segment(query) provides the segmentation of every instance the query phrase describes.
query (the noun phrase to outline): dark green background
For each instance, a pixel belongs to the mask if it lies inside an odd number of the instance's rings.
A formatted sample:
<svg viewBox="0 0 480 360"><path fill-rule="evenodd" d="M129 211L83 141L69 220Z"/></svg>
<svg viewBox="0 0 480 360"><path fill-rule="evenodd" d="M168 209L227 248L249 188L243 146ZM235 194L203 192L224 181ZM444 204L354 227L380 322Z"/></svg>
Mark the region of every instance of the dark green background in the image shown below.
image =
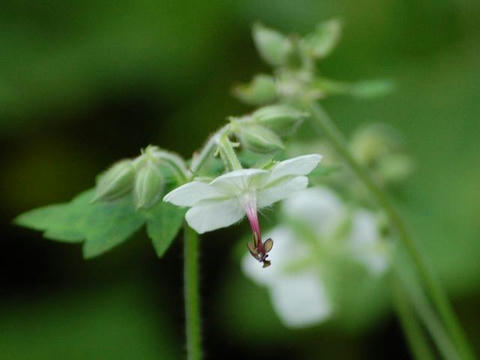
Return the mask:
<svg viewBox="0 0 480 360"><path fill-rule="evenodd" d="M337 50L322 64L323 73L336 79L351 80L385 77L396 80L396 92L379 100L363 101L342 97L325 100L325 107L348 134L365 121L385 122L400 129L415 163L415 173L395 196L423 251L447 288L474 345L480 349L480 171L479 152L480 126L480 2L472 0L379 0L185 1L143 0L91 1L2 1L0 15L0 112L2 249L1 254L0 359L179 359L183 353L181 246L179 240L159 262L143 233L104 257L84 262L79 247L46 241L37 233L11 226L11 220L22 211L54 202L64 202L93 184L95 175L115 160L136 155L141 147L153 143L189 156L226 117L248 110L229 95L233 83L248 80L254 73L268 70L255 53L249 27L256 20L288 32L308 32L316 22L336 16L345 20L344 37ZM210 359L240 358L261 359L339 359L406 358L408 352L394 315L387 313L358 332L326 326L309 331L285 331L270 310L265 293L244 280L230 254L245 224L206 235L202 241L202 288L206 351ZM252 320L244 304L254 299L265 319Z"/></svg>

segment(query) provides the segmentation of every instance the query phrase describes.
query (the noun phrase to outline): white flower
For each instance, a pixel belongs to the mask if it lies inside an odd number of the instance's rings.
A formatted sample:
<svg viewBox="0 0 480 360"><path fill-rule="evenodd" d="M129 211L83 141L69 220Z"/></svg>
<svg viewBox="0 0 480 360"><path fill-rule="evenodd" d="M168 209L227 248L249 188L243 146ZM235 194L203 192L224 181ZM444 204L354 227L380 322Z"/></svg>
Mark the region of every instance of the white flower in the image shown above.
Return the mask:
<svg viewBox="0 0 480 360"><path fill-rule="evenodd" d="M254 246L249 248L253 256L266 265L270 264L266 261L266 254L271 247L272 243L266 244L261 241L261 235L257 212L259 208L266 207L288 196L293 192L305 189L308 184L307 175L317 166L322 157L316 154L295 157L278 163L269 170L257 169L243 169L230 172L220 176L209 183L198 181L193 181L176 188L165 196L163 200L179 206L191 207L186 214L186 219L189 225L198 232L202 233L229 226L239 221L247 214L254 236Z"/></svg>
<svg viewBox="0 0 480 360"><path fill-rule="evenodd" d="M268 235L275 239L275 247L270 253L275 259L275 265L267 270L261 270L249 256L245 256L242 261L242 269L247 276L259 284L268 288L274 310L285 325L289 327L298 328L317 324L329 318L335 310L330 295L332 283L327 287L327 275L335 272L332 261L338 255L352 258L369 270L372 275L382 274L387 268L389 261L387 247L380 234L375 215L365 209L349 210L342 200L331 190L321 187L315 187L299 192L285 200L282 205L282 212L302 229L299 233L296 228L285 225L276 227Z"/></svg>
<svg viewBox="0 0 480 360"><path fill-rule="evenodd" d="M284 201L282 205L282 210L288 217L297 219L315 230L319 241L327 241L333 247L340 247L340 244L336 244L340 239L335 238L338 229L350 218L351 227L345 237L346 252L374 274L381 274L388 268L389 260L389 250L379 231L377 217L371 212L361 207L350 212L339 197L329 189L321 187L315 187L300 192Z"/></svg>

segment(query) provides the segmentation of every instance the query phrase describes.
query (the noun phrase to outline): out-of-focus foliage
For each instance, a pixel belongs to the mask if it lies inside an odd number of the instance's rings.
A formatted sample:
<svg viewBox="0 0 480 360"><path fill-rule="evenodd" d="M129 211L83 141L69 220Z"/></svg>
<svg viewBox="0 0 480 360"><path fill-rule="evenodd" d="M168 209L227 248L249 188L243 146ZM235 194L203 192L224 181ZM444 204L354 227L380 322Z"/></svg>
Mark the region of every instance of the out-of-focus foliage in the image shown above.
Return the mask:
<svg viewBox="0 0 480 360"><path fill-rule="evenodd" d="M173 338L168 321L154 310L145 289L122 280L98 292L90 290L60 295L55 294L34 304L26 302L4 305L1 311L2 321L0 328L0 346L2 353L2 359L10 360L63 358L78 359L92 358L99 359L130 359L134 358L151 359L181 359L180 353L181 343Z"/></svg>

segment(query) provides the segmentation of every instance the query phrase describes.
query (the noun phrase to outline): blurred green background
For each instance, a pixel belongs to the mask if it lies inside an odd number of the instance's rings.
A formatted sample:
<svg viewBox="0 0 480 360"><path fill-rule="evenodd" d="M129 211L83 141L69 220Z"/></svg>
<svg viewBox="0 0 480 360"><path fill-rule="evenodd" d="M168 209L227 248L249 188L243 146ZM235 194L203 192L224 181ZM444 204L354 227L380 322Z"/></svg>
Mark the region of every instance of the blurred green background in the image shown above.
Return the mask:
<svg viewBox="0 0 480 360"><path fill-rule="evenodd" d="M396 80L396 92L371 102L338 97L323 102L333 117L348 134L365 121L385 122L401 130L416 165L413 177L394 195L423 250L445 285L474 346L480 351L480 166L479 157L480 121L480 2L473 0L351 0L203 1L191 0L43 1L3 0L0 13L0 60L1 224L2 228L0 322L0 359L181 359L184 351L181 243L177 242L159 262L143 233L105 256L84 262L79 247L43 240L40 234L10 225L18 213L51 203L66 201L93 184L95 175L117 159L136 155L140 148L152 143L188 156L229 116L248 110L229 95L232 85L268 68L259 60L250 37L250 26L255 20L287 32L309 32L318 21L340 16L345 22L344 38L337 50L322 65L323 72L334 79L351 80L385 77ZM330 359L405 358L409 356L399 325L388 309L364 326L321 326L300 332L284 329L271 309L266 292L247 281L230 255L246 224L206 235L202 241L202 286L205 347L210 359L239 358L262 359ZM247 313L254 307L256 316Z"/></svg>

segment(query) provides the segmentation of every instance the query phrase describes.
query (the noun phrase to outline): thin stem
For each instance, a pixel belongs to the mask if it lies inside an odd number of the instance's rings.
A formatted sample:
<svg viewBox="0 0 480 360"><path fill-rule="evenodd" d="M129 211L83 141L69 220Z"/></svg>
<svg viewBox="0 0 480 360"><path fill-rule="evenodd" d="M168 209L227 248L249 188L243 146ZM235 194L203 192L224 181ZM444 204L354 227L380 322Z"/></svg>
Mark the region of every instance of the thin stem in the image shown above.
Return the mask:
<svg viewBox="0 0 480 360"><path fill-rule="evenodd" d="M360 180L372 194L378 203L384 210L392 224L398 233L399 237L406 247L408 252L412 258L422 282L431 298L440 316L453 339L454 343L458 346L460 353L464 359L469 360L475 358L448 300L442 289L433 276L431 271L427 266L422 256L399 215L384 192L374 181L370 175L354 158L349 150L345 139L343 135L321 107L316 104L311 104L310 109L312 116L313 124L317 131L325 135L330 141L337 151L339 155L343 158Z"/></svg>
<svg viewBox="0 0 480 360"><path fill-rule="evenodd" d="M218 143L221 153L228 165L231 169L229 170L237 170L242 169L242 166L235 152L231 142L228 136L228 133L224 133L220 138Z"/></svg>
<svg viewBox="0 0 480 360"><path fill-rule="evenodd" d="M191 171L194 175L198 172L205 163L211 154L214 152L217 145L220 137L227 131L229 125L225 125L212 135L205 144L198 154L193 157L191 164Z"/></svg>
<svg viewBox="0 0 480 360"><path fill-rule="evenodd" d="M185 305L186 327L187 349L187 356L188 360L198 360L202 359L201 331L200 320L199 276L199 243L198 234L186 224L184 226L184 287Z"/></svg>
<svg viewBox="0 0 480 360"><path fill-rule="evenodd" d="M401 324L407 339L408 344L413 356L417 360L435 360L435 355L431 350L424 332L417 320L415 315L411 308L405 295L402 290L401 286L395 281L393 288L393 298L396 311Z"/></svg>
<svg viewBox="0 0 480 360"><path fill-rule="evenodd" d="M460 358L454 346L451 342L441 323L432 309L421 288L415 284L402 278L400 268L394 273L394 281L398 291L405 299L408 292L408 294L410 301L419 317L422 321L428 330L441 353L446 360L459 360Z"/></svg>

